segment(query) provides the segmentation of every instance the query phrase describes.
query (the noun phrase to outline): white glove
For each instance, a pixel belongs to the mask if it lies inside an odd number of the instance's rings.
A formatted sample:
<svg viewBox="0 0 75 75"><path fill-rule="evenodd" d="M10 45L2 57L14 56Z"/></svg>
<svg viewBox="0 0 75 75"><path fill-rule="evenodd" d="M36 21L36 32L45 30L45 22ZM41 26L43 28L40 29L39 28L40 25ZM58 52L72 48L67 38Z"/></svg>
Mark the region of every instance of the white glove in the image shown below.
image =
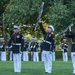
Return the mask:
<svg viewBox="0 0 75 75"><path fill-rule="evenodd" d="M36 46L32 47L35 48L35 47Z"/></svg>
<svg viewBox="0 0 75 75"><path fill-rule="evenodd" d="M32 48L34 46L29 47Z"/></svg>

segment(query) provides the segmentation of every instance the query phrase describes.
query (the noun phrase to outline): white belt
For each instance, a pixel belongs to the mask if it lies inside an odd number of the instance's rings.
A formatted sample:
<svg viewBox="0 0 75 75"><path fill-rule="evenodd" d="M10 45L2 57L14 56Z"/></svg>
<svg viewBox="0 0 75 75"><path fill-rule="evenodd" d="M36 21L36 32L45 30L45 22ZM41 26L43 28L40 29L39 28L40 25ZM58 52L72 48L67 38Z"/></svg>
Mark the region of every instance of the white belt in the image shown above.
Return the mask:
<svg viewBox="0 0 75 75"><path fill-rule="evenodd" d="M44 42L51 44L51 42L44 40Z"/></svg>
<svg viewBox="0 0 75 75"><path fill-rule="evenodd" d="M75 42L72 42L72 44L75 44Z"/></svg>
<svg viewBox="0 0 75 75"><path fill-rule="evenodd" d="M13 43L13 45L21 45L21 43Z"/></svg>
<svg viewBox="0 0 75 75"><path fill-rule="evenodd" d="M10 46L9 48L12 48L12 46ZM8 48L8 47L7 47Z"/></svg>

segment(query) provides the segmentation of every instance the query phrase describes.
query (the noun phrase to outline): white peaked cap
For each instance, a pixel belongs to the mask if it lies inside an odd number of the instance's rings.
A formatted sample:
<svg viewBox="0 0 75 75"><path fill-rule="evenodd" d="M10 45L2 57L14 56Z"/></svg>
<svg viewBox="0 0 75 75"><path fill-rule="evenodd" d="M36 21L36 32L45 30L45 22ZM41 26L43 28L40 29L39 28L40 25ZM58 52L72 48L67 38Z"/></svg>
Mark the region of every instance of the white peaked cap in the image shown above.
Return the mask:
<svg viewBox="0 0 75 75"><path fill-rule="evenodd" d="M51 24L49 27L51 28L54 33L54 28Z"/></svg>
<svg viewBox="0 0 75 75"><path fill-rule="evenodd" d="M32 40L37 40L37 38L32 38Z"/></svg>
<svg viewBox="0 0 75 75"><path fill-rule="evenodd" d="M34 38L31 39L34 40Z"/></svg>
<svg viewBox="0 0 75 75"><path fill-rule="evenodd" d="M16 25L14 25L14 29L19 29L20 27Z"/></svg>
<svg viewBox="0 0 75 75"><path fill-rule="evenodd" d="M37 38L34 38L34 40L37 40Z"/></svg>

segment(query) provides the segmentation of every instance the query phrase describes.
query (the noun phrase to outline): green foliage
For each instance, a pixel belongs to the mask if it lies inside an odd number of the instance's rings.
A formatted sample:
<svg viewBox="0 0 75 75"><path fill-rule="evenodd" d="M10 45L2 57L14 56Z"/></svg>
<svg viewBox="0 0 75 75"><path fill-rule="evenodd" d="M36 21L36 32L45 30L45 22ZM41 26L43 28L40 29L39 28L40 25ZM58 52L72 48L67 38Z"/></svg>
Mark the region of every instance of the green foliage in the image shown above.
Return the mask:
<svg viewBox="0 0 75 75"><path fill-rule="evenodd" d="M43 14L41 18L41 20L49 24L49 25L52 24L55 28L55 34L62 31L64 29L71 23L73 22L74 25L75 23L75 0L4 0L0 0L0 22L2 23L3 20L2 19L3 16L2 15L3 11L4 13L4 17L5 31L11 35L13 32L13 25L15 24L19 24L21 28L21 32L24 33L28 33L39 38L43 36L41 33L40 28L39 30L39 26L35 32L34 30L37 19L39 8L40 5L42 1L44 1L45 2ZM25 25L27 26L24 26ZM74 26L75 28L75 25Z"/></svg>
<svg viewBox="0 0 75 75"><path fill-rule="evenodd" d="M10 35L13 29L11 28L13 28L13 24L18 24L21 26L21 30L23 31L24 34L26 32L32 34L34 31L34 26L32 26L36 23L39 9L40 3L41 5L41 0L37 1L39 0L33 0L35 1L30 0L26 1L28 0L11 0L9 5L5 13L5 19L6 31L10 32ZM26 25L24 28L23 25ZM8 27L9 29L10 30L7 29Z"/></svg>
<svg viewBox="0 0 75 75"><path fill-rule="evenodd" d="M4 11L5 11L6 7L10 0L0 0L0 17L1 15Z"/></svg>
<svg viewBox="0 0 75 75"><path fill-rule="evenodd" d="M29 23L33 24L32 22L33 22L33 19L35 19L36 20L37 16L35 15L38 12L38 9L39 9L40 0L39 1L38 0L31 1L31 0L12 0L10 1L10 5L7 11L6 12L7 15L9 15L9 16L7 16L7 18L6 19L8 19L8 21L13 22L13 23L22 23L22 24L29 24ZM35 17L32 17L32 16L35 16ZM33 18L33 19L30 18ZM12 12L14 12L12 13ZM32 21L32 22L31 21Z"/></svg>
<svg viewBox="0 0 75 75"><path fill-rule="evenodd" d="M75 0L71 2L69 8L67 9L69 9L71 21L75 24Z"/></svg>
<svg viewBox="0 0 75 75"><path fill-rule="evenodd" d="M68 12L67 6L64 5L60 2L56 3L54 3L54 6L50 7L48 14L48 18L49 24L51 24L55 26L56 33L57 32L58 32L62 30L63 29L69 25L67 24L70 24L69 18L70 20L69 14L69 10ZM68 18L68 19L67 20L67 18ZM60 29L60 30L59 31L59 29Z"/></svg>

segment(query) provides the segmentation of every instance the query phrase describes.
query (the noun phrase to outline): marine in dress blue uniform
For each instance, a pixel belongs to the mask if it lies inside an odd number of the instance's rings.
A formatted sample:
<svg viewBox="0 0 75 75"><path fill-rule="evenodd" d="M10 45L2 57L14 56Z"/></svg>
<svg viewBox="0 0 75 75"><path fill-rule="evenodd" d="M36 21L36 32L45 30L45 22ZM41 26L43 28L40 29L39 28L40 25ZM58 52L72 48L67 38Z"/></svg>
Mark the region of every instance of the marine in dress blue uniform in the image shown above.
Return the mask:
<svg viewBox="0 0 75 75"><path fill-rule="evenodd" d="M74 32L72 31L69 32L71 33L65 34L66 37L71 38L72 42L71 49L71 56L73 67L73 74L75 74L75 29Z"/></svg>
<svg viewBox="0 0 75 75"><path fill-rule="evenodd" d="M68 45L67 40L68 39L64 38L62 40L62 53L63 61L66 61L67 63L68 59Z"/></svg>
<svg viewBox="0 0 75 75"><path fill-rule="evenodd" d="M29 61L29 57L28 52L29 43L27 42L27 38L24 38L24 48L22 52L23 52L23 61Z"/></svg>
<svg viewBox="0 0 75 75"><path fill-rule="evenodd" d="M33 60L34 62L38 62L39 61L39 57L38 53L39 43L37 42L37 38L34 38L34 42L33 51Z"/></svg>
<svg viewBox="0 0 75 75"><path fill-rule="evenodd" d="M1 61L6 61L6 51L5 42L4 38L0 38L1 42L0 41L1 46L0 44L1 54Z"/></svg>
<svg viewBox="0 0 75 75"><path fill-rule="evenodd" d="M36 60L38 62L39 59L38 54L38 47L39 45L37 41L36 42L36 38L32 38L32 42L30 44L31 56L31 60L35 62Z"/></svg>
<svg viewBox="0 0 75 75"><path fill-rule="evenodd" d="M54 34L51 33L54 32L54 27L52 25L48 26L48 28L47 33L43 27L42 22L39 22L40 28L44 36L43 45L43 50L44 58L45 72L48 73L52 73L52 53L54 45Z"/></svg>
<svg viewBox="0 0 75 75"><path fill-rule="evenodd" d="M8 45L10 48L12 42L13 57L14 65L14 72L21 72L21 51L23 50L24 44L24 40L23 35L19 33L19 26L15 25L14 28L14 35L13 33L9 41Z"/></svg>

